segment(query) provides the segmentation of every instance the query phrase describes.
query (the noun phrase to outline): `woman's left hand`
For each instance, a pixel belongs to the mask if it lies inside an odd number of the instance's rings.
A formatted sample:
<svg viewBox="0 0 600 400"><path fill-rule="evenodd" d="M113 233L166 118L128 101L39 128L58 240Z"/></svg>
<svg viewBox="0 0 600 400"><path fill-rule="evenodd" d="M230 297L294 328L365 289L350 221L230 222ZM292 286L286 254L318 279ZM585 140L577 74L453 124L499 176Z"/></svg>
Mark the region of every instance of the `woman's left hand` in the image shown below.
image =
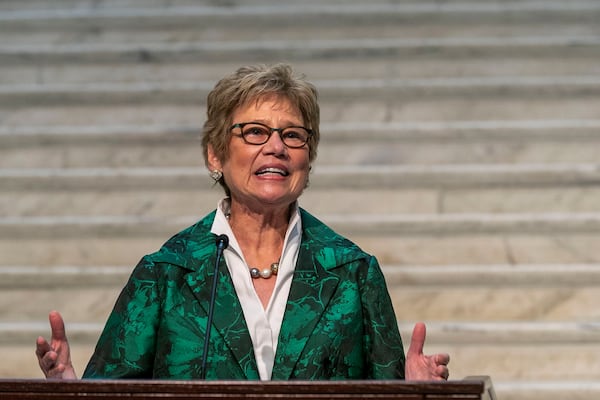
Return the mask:
<svg viewBox="0 0 600 400"><path fill-rule="evenodd" d="M423 349L426 333L426 328L424 323L417 323L414 327L410 345L406 355L405 376L405 380L433 381L434 380L447 380L449 375L449 370L447 366L450 360L449 354L442 353L431 355L427 355L423 354Z"/></svg>

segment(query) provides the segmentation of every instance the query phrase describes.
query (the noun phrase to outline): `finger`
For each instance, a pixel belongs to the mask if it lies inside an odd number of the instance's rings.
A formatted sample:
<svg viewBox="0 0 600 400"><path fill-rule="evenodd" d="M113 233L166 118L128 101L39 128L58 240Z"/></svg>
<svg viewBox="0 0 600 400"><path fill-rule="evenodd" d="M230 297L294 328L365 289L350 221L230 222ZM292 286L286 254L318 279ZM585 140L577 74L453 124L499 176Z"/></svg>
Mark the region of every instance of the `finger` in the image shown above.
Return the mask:
<svg viewBox="0 0 600 400"><path fill-rule="evenodd" d="M47 341L43 337L39 336L36 341L36 354L38 358L42 358L45 354L51 350L51 347Z"/></svg>
<svg viewBox="0 0 600 400"><path fill-rule="evenodd" d="M59 312L55 311L51 311L49 314L49 320L52 333L52 340L66 340L66 336L64 324L62 317Z"/></svg>
<svg viewBox="0 0 600 400"><path fill-rule="evenodd" d="M45 354L41 359L41 361L46 368L47 369L53 368L58 358L58 354L54 351L50 351Z"/></svg>
<svg viewBox="0 0 600 400"><path fill-rule="evenodd" d="M55 367L51 369L46 373L46 377L50 379L61 379L65 369L65 365L60 364Z"/></svg>
<svg viewBox="0 0 600 400"><path fill-rule="evenodd" d="M445 380L447 380L449 377L449 369L445 366L438 366L435 371L437 376Z"/></svg>
<svg viewBox="0 0 600 400"><path fill-rule="evenodd" d="M426 328L424 323L418 322L420 323L415 324L412 335L411 339L411 343L407 353L414 355L419 355L423 354L423 350L426 334Z"/></svg>
<svg viewBox="0 0 600 400"><path fill-rule="evenodd" d="M51 351L47 353L42 357L38 359L40 367L46 376L48 376L55 367L56 365L57 358L58 358L56 353L52 351Z"/></svg>
<svg viewBox="0 0 600 400"><path fill-rule="evenodd" d="M449 361L450 363L450 358L449 354L443 353L437 353L439 354L435 354L433 358L434 362L438 365L448 365Z"/></svg>

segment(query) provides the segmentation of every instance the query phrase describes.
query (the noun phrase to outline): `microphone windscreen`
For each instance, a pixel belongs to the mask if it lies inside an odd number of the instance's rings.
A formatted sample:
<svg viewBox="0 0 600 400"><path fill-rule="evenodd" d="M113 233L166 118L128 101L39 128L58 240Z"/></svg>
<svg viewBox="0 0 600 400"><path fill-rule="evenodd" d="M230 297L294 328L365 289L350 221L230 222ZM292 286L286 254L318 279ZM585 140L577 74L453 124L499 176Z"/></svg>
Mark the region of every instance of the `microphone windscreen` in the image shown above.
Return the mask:
<svg viewBox="0 0 600 400"><path fill-rule="evenodd" d="M220 234L222 235L218 235L216 239L216 243L217 247L221 247L223 250L227 248L229 243L229 240L227 235L225 234Z"/></svg>

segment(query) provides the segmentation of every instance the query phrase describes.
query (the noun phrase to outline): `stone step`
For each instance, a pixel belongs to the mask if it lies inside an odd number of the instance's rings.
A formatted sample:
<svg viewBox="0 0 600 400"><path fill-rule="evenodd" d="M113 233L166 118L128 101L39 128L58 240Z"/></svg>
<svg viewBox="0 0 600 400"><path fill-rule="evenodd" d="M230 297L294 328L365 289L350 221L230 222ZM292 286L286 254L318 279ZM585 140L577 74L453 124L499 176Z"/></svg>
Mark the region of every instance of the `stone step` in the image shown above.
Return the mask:
<svg viewBox="0 0 600 400"><path fill-rule="evenodd" d="M300 197L300 205L318 215L336 213L345 215L358 212L364 215L390 214L481 213L501 214L506 213L561 213L600 212L600 190L596 187L582 187L558 184L546 187L521 187L508 184L504 186L472 188L459 187L454 189L444 188L405 187L397 189L377 188L344 188L337 182L335 188L311 187ZM121 183L113 185L104 184L100 178L96 188L92 188L94 177L82 187L67 189L58 182L54 182L57 188L52 188L52 181L42 181L40 187L34 187L33 179L18 189L4 189L0 197L0 214L16 217L71 216L100 216L104 215L123 216L131 215L158 218L164 218L200 214L214 208L223 194L220 187L201 189L198 181L187 187L183 184L178 188L147 187L125 186L129 179L124 179Z"/></svg>
<svg viewBox="0 0 600 400"><path fill-rule="evenodd" d="M491 376L496 383L511 382L545 381L549 383L558 382L588 380L597 380L600 372L600 365L595 354L600 348L600 334L596 323L526 322L511 322L473 323L463 322L440 323L426 321L428 329L427 341L424 349L425 353L448 352L451 356L451 374L456 377L460 377L478 374ZM413 324L409 322L400 322L403 337L407 343ZM499 387L498 394L503 393Z"/></svg>
<svg viewBox="0 0 600 400"><path fill-rule="evenodd" d="M315 170L312 174L308 191L313 188L324 189L409 189L413 188L464 189L513 187L540 188L556 186L562 187L590 185L597 181L600 171L595 164L500 164L490 165L468 164L422 166L414 165L375 165L315 166ZM198 190L215 186L202 167L164 168L28 168L0 169L3 190L45 189L68 190L113 189L183 189Z"/></svg>
<svg viewBox="0 0 600 400"><path fill-rule="evenodd" d="M263 6L271 4L282 4L282 1L260 0L245 0L241 1L223 0L113 0L53 0L51 4L44 0L31 0L24 2L21 0L3 0L0 4L0 10L11 11L21 11L32 10L38 12L45 10L56 10L75 9L88 10L121 9L125 10L151 7L166 8L188 6L210 6L221 5L225 7L243 6L244 5ZM328 0L328 4L336 4L340 3L347 4L361 4L362 0ZM321 4L323 0L305 0L305 4ZM482 0L479 2L489 1L491 0Z"/></svg>
<svg viewBox="0 0 600 400"><path fill-rule="evenodd" d="M132 271L134 266L90 266L86 267L70 266L31 266L21 265L19 266L0 266L0 273L2 277L0 284L2 290L44 290L81 289L83 285L88 288L109 288L118 289L122 288ZM593 270L589 274L593 276Z"/></svg>
<svg viewBox="0 0 600 400"><path fill-rule="evenodd" d="M565 79L562 84L546 86L542 83L528 87L506 85L485 86L467 85L462 87L438 86L428 93L426 87L402 88L379 90L375 87L368 88L368 82L354 86L346 86L346 92L322 87L321 118L323 123L381 123L420 122L439 123L463 121L493 121L598 120L600 107L600 84L595 83L596 77L568 83ZM35 100L35 90L28 93L9 90L4 98L15 102L10 104L5 99L0 107L0 118L8 129L21 126L40 125L52 126L57 125L91 126L112 125L193 125L201 128L204 121L205 109L200 94L182 86L182 97L174 98L175 91L165 93L170 99L158 95L153 98L148 91L137 100L134 92L121 91L115 84L116 96L108 92L100 93L81 91L76 88L64 99L60 98L59 92L39 93L39 99ZM57 104L48 103L53 99Z"/></svg>
<svg viewBox="0 0 600 400"><path fill-rule="evenodd" d="M570 321L583 323L598 320L600 313L595 312L598 288L600 284L600 265L595 264L579 265L460 265L426 266L386 265L382 268L396 309L400 311L398 317L410 320L459 321L472 321L489 322L501 320L509 321ZM507 303L517 305L519 307L507 307Z"/></svg>
<svg viewBox="0 0 600 400"><path fill-rule="evenodd" d="M596 264L572 265L450 265L440 266L386 265L382 266L398 318L405 320L424 320L445 322L464 321L492 322L497 321L560 321L584 324L598 319L600 314L594 307L600 282L600 265ZM105 320L134 266L22 266L0 266L0 315L2 320L13 321L29 321L44 320L49 309L59 309L75 321L91 323ZM506 307L506 304L519 304L519 307Z"/></svg>
<svg viewBox="0 0 600 400"><path fill-rule="evenodd" d="M532 56L528 51L511 55L506 52L499 55L486 51L485 57L472 54L446 54L452 50L451 45L442 55L432 49L406 57L389 57L384 54L364 60L358 60L353 54L335 59L296 59L293 63L296 70L303 73L312 80L341 78L355 79L398 78L427 78L476 76L477 77L500 76L591 76L598 73L594 53L575 54L580 50L571 47L557 48L545 55ZM233 58L228 61L217 61L205 62L206 56L195 59L173 61L165 58L159 62L147 61L122 61L78 63L65 62L47 63L34 63L30 62L16 63L3 62L0 66L0 84L29 83L62 83L66 84L98 82L135 82L204 81L217 82L227 71L233 71L249 61ZM262 62L276 62L282 60L277 58L269 59L265 58ZM360 62L360 68L353 67Z"/></svg>
<svg viewBox="0 0 600 400"><path fill-rule="evenodd" d="M554 120L558 116L568 120L597 120L600 107L600 100L591 95L588 99L574 98L565 103L563 99L486 98L471 99L467 97L457 98L415 99L403 104L393 103L383 100L370 100L348 99L322 104L322 119L324 123L344 121L349 124L356 123L413 122L418 121L440 123L470 120L492 121L505 120L509 121L524 120ZM99 105L92 107L84 105L73 105L58 107L46 106L26 107L10 109L0 107L0 117L9 129L25 125L69 125L82 126L112 124L137 124L141 126L160 124L179 124L203 126L205 111L203 106L159 104L149 105L121 104L121 106Z"/></svg>
<svg viewBox="0 0 600 400"><path fill-rule="evenodd" d="M584 60L592 60L597 57L600 50L600 38L597 34L580 34L560 35L546 34L539 36L501 37L479 35L475 37L434 37L430 38L410 37L370 37L321 39L317 37L312 40L306 38L290 39L239 40L223 41L206 40L196 41L182 40L159 42L130 43L124 36L116 43L104 43L38 44L0 44L0 61L5 68L14 65L38 65L38 71L43 71L44 65L59 64L83 65L90 64L139 63L143 64L204 62L208 59L213 63L271 63L283 60L294 63L315 60L332 61L351 60L361 64L364 57L394 61L406 59L439 61L472 58L476 60L527 58L556 58L558 53L565 58L580 58Z"/></svg>
<svg viewBox="0 0 600 400"><path fill-rule="evenodd" d="M171 42L181 40L237 40L241 37L262 40L278 37L282 39L331 38L359 38L376 36L391 37L416 37L439 36L441 32L445 37L462 36L481 37L486 35L511 36L527 34L537 36L596 33L593 27L600 15L600 8L596 2L580 1L567 5L552 0L549 5L538 2L499 3L495 5L471 3L448 3L444 5L430 1L416 6L409 3L387 4L285 4L250 5L234 7L210 6L160 7L127 9L111 8L6 11L0 16L4 40L13 45L31 42L49 44L70 42L81 43L115 42L147 40Z"/></svg>
<svg viewBox="0 0 600 400"><path fill-rule="evenodd" d="M600 211L600 190L596 185L600 172L595 164L515 165L468 165L416 166L316 166L310 178L310 185L300 199L300 205L318 215L345 215L360 214L377 218L386 215L482 214L551 213L580 213ZM9 217L104 217L175 218L203 214L214 208L224 194L221 188L210 181L203 166L189 168L113 168L79 169L0 169L0 214Z"/></svg>
<svg viewBox="0 0 600 400"><path fill-rule="evenodd" d="M453 29L462 34L481 36L480 32L500 32L511 35L518 34L521 26L527 33L539 28L543 32L562 33L560 27L578 24L580 29L571 28L565 31L585 32L584 23L595 22L600 14L600 7L597 3L588 1L572 1L568 4L555 1L540 2L532 1L507 2L492 4L469 2L448 2L442 5L436 2L428 1L417 4L405 3L371 3L359 2L339 4L327 2L319 4L269 3L233 6L229 5L165 6L126 8L116 7L72 8L5 10L0 17L3 33L20 32L17 42L27 40L29 35L38 38L39 31L52 33L38 39L46 42L85 41L93 36L95 42L115 39L109 32L125 32L135 41L137 31L143 31L146 37L172 41L181 37L202 40L217 38L227 39L252 36L258 39L271 38L275 34L281 36L306 37L317 28L322 37L340 37L340 28L346 27L352 36L366 36L374 31L386 35L403 37L443 32L453 37ZM415 25L422 28L432 26L438 29L414 29ZM77 33L79 36L70 36L66 33Z"/></svg>
<svg viewBox="0 0 600 400"><path fill-rule="evenodd" d="M423 265L399 265L385 264L381 266L388 286L401 290L412 288L432 289L439 288L463 288L484 286L490 289L501 288L582 288L600 285L600 266L596 264L574 264L568 265L558 264L486 265L445 265L441 266ZM18 266L0 266L0 289L5 290L12 289L45 290L81 288L83 282L88 288L121 288L133 270L134 265L114 266L101 265L91 266L33 266L22 265Z"/></svg>
<svg viewBox="0 0 600 400"><path fill-rule="evenodd" d="M424 352L434 353L444 351L451 355L451 374L458 377L472 375L476 373L492 376L495 382L518 381L523 382L532 381L559 382L573 380L597 380L600 372L600 365L595 355L600 348L599 333L594 324L588 325L553 323L540 323L532 322L516 323L464 324L457 322L444 327L436 327L434 323L428 323L429 333ZM408 338L412 323L403 331L403 337ZM438 342L434 336L438 333L442 335L442 339ZM454 335L462 337L458 342L453 341ZM581 337L577 332L585 332Z"/></svg>
<svg viewBox="0 0 600 400"><path fill-rule="evenodd" d="M167 8L189 6L218 6L229 7L283 5L297 5L295 1L287 0L188 0L55 0L50 4L45 0L30 0L24 3L20 0L3 0L0 4L0 10L10 11L70 9L80 9L84 10L95 9L120 9L157 8ZM437 10L461 5L468 10L472 10L498 7L497 0L479 0L475 2L460 0L452 0L441 4L424 1L414 4L404 0L396 3L408 5L415 9L421 9L425 11L433 7ZM562 3L551 0L540 4L548 4L548 8L564 8L570 5L574 8L585 7L585 3L580 0L567 3ZM361 5L365 5L364 0L327 0L327 4ZM517 1L521 8L540 8L539 2L528 0ZM306 5L325 3L321 0L305 0ZM384 5L388 2L384 1L379 3ZM368 2L367 6L372 5Z"/></svg>
<svg viewBox="0 0 600 400"><path fill-rule="evenodd" d="M577 213L465 214L319 215L323 220L373 254L383 263L435 265L460 264L538 264L542 263L563 264L600 263L600 215L596 213ZM200 218L203 212L196 216L180 216L163 218L135 216L55 217L0 217L0 252L3 256L0 265L134 265L142 255L154 251L170 236Z"/></svg>
<svg viewBox="0 0 600 400"><path fill-rule="evenodd" d="M478 99L491 97L505 99L513 98L529 100L543 95L546 101L553 99L563 99L567 96L574 100L597 99L600 94L600 77L591 76L518 77L483 77L408 79L345 79L315 80L322 102L335 102L341 99L345 102L359 100L366 102L377 100L387 101L391 105L405 102L397 99L409 98L413 101L433 101L438 98L455 99L465 98ZM72 106L76 105L99 106L113 104L159 105L164 104L179 105L204 104L207 95L214 85L214 82L198 82L93 83L79 84L26 84L0 85L1 107L7 109L26 106Z"/></svg>
<svg viewBox="0 0 600 400"><path fill-rule="evenodd" d="M457 214L332 214L319 216L322 220L333 228L346 235L365 236L397 235L395 237L408 237L416 235L429 236L460 235L481 234L485 235L508 234L520 234L595 233L600 230L600 213L542 213L492 214L461 213ZM196 216L185 216L181 215L176 218L168 218L137 216L70 216L0 217L0 238L56 238L58 233L67 237L84 238L121 237L133 235L156 237L166 235L179 226L186 226L196 221Z"/></svg>
<svg viewBox="0 0 600 400"><path fill-rule="evenodd" d="M598 158L600 120L591 120L501 121L463 121L440 123L331 123L320 126L322 136L316 165L384 165L534 163L595 163ZM84 127L68 126L44 126L0 127L0 168L15 168L162 167L178 167L201 166L200 128L196 126L109 126Z"/></svg>
<svg viewBox="0 0 600 400"><path fill-rule="evenodd" d="M519 381L495 383L492 378L492 382L498 399L509 400L560 400L564 399L579 400L598 398L600 397L600 385L597 381L589 380L555 381L551 382L535 381L519 382Z"/></svg>

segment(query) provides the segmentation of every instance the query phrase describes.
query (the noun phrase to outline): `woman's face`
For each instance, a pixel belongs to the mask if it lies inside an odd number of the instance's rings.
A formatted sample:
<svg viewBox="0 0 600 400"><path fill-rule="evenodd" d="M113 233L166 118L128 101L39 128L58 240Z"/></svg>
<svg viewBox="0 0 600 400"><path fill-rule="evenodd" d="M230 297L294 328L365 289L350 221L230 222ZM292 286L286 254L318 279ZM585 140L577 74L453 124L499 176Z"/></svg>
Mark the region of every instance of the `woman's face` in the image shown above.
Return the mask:
<svg viewBox="0 0 600 400"><path fill-rule="evenodd" d="M230 190L232 200L254 209L272 206L287 207L300 196L307 184L310 166L308 144L301 148L290 148L285 145L277 132L273 132L266 143L259 145L247 144L239 134L241 129L235 128L232 132L229 145L229 158L223 162L219 161L210 146L208 152L210 168L221 170L226 183ZM275 128L285 128L291 126L305 126L301 114L285 96L271 95L237 108L232 115L232 124L256 122Z"/></svg>

